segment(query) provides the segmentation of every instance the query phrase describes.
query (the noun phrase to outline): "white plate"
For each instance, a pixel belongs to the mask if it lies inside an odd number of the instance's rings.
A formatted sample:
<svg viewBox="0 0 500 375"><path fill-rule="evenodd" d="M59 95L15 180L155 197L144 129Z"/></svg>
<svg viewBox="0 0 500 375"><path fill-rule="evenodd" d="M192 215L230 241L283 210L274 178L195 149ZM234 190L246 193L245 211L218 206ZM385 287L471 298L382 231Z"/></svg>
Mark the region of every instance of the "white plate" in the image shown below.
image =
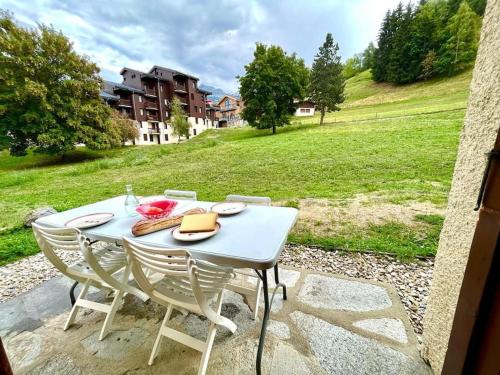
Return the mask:
<svg viewBox="0 0 500 375"><path fill-rule="evenodd" d="M241 202L222 202L216 204L212 206L211 211L216 213L222 216L229 215L233 215L241 212L247 208L246 204Z"/></svg>
<svg viewBox="0 0 500 375"><path fill-rule="evenodd" d="M208 232L185 233L180 233L180 226L178 226L172 229L171 233L173 237L177 240L182 241L189 241L187 242L198 241L203 240L211 237L218 233L221 227L220 223L216 222L216 229L212 231Z"/></svg>
<svg viewBox="0 0 500 375"><path fill-rule="evenodd" d="M95 213L92 214L81 216L70 220L65 223L65 227L72 228L83 229L97 226L108 222L114 217L114 213Z"/></svg>

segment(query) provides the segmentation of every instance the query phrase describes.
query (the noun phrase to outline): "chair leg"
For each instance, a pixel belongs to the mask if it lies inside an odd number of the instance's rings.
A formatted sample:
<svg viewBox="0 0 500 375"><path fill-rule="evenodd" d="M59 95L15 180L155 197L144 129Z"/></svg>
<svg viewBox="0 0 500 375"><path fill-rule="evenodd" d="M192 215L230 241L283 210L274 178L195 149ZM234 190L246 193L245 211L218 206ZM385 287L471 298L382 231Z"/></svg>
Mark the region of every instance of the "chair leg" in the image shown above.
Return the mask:
<svg viewBox="0 0 500 375"><path fill-rule="evenodd" d="M72 325L76 317L78 311L80 307L79 305L79 301L85 297L88 291L90 285L90 281L88 280L87 280L84 285L75 302L68 317L65 325L63 329L66 330Z"/></svg>
<svg viewBox="0 0 500 375"><path fill-rule="evenodd" d="M167 323L170 318L171 314L173 310L173 305L169 304L168 308L163 321L161 325L156 339L153 348L148 364L151 366L152 365L154 360L157 355L163 334L162 333L162 329Z"/></svg>
<svg viewBox="0 0 500 375"><path fill-rule="evenodd" d="M255 300L254 316L254 320L257 320L258 316L258 312L260 303L260 298L262 287L260 278L258 278L257 283L255 294L256 302Z"/></svg>
<svg viewBox="0 0 500 375"><path fill-rule="evenodd" d="M206 371L213 344L217 330L215 323L210 323L205 348L202 354L202 358L199 366L198 375L204 375ZM216 311L219 315L221 310L222 305L223 297L224 290L222 290L219 295L217 301L217 307Z"/></svg>
<svg viewBox="0 0 500 375"><path fill-rule="evenodd" d="M110 329L115 315L122 302L122 299L125 293L120 290L115 290L115 296L111 305L110 310L107 314L100 334L99 339L101 341L105 338L108 333ZM131 269L129 265L125 269L121 281L127 284Z"/></svg>

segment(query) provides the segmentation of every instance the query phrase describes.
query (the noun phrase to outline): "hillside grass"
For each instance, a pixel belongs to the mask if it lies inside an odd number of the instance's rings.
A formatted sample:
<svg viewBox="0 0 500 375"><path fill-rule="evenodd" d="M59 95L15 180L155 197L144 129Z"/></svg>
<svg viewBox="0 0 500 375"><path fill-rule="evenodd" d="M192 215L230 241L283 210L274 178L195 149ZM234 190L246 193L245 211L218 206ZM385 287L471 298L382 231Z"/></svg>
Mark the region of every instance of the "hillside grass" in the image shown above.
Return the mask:
<svg viewBox="0 0 500 375"><path fill-rule="evenodd" d="M137 195L161 194L166 188L196 190L200 200L220 201L229 193L270 196L278 204L298 207L303 214L290 237L290 241L349 250L389 252L408 257L435 254L443 217L439 211L446 204L464 113L464 109L445 111L454 108L464 108L467 96L469 73L450 79L394 89L397 95L386 85L374 85L365 73L348 81L346 108L333 116L348 112L348 117L359 116L355 122L333 123L321 127L315 124L299 124L279 129L276 135L250 128L210 130L183 144L140 147L128 147L105 152L96 152L80 149L61 158L32 154L18 158L10 157L5 150L0 154L0 265L39 251L30 232L22 227L23 216L34 208L49 205L60 211L122 194L126 184L132 184ZM363 120L374 113L392 113L403 110L403 105L422 112L435 107L446 112L396 118ZM411 211L411 220L400 220L398 215L406 214ZM379 216L382 209L390 213L398 211L394 216ZM434 100L429 99L429 91L436 92ZM450 94L451 87L456 87L455 94ZM329 115L328 122L335 118ZM355 215L359 211L359 221Z"/></svg>

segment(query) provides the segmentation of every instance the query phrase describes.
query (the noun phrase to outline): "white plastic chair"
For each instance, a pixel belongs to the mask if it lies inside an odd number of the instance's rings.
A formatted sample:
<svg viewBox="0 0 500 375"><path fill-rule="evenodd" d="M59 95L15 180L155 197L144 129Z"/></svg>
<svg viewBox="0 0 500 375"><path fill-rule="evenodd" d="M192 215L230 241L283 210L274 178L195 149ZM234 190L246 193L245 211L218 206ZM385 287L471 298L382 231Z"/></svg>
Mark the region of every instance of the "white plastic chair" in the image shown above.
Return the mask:
<svg viewBox="0 0 500 375"><path fill-rule="evenodd" d="M166 189L164 192L165 197L170 199L185 200L197 200L197 193L194 191L173 190L172 190Z"/></svg>
<svg viewBox="0 0 500 375"><path fill-rule="evenodd" d="M198 372L199 375L205 374L216 331L216 325L222 326L234 333L237 327L232 321L220 315L224 288L234 274L231 268L218 266L207 262L193 259L187 250L152 247L140 244L128 238L124 238L124 245L135 279L144 292L150 296L152 300L167 307L167 311L163 320L148 363L152 365L158 351L163 336L167 337L202 352L202 356ZM207 317L210 322L206 341L200 340L166 326L174 308L179 311L186 310ZM145 273L150 270L164 276L159 280L155 277L156 282L152 282ZM215 310L209 304L216 299Z"/></svg>
<svg viewBox="0 0 500 375"><path fill-rule="evenodd" d="M254 270L250 269L236 269L235 274L240 277L231 281L226 287L226 289L249 296L248 295L255 296L254 317L255 321L257 319L260 299L260 295L262 290L262 283L259 277L256 275ZM242 202L250 205L271 206L271 198L267 197L234 195L227 195L226 201L231 202ZM245 285L246 278L254 278L256 281L256 285L251 287Z"/></svg>
<svg viewBox="0 0 500 375"><path fill-rule="evenodd" d="M44 254L59 271L69 278L83 284L82 289L72 308L63 330L68 329L75 320L78 310L83 307L106 313L106 317L98 340L104 339L111 327L115 314L121 303L125 292L131 292L143 299L148 299L147 295L127 284L130 271L125 253L122 248L112 245L93 250L89 243L79 230L68 228L49 228L33 223L32 225L36 240ZM90 287L91 286L107 291L114 291L115 295L110 305L85 299ZM55 250L82 252L84 258L71 265L66 264L58 255ZM124 271L119 281L116 277L120 270Z"/></svg>

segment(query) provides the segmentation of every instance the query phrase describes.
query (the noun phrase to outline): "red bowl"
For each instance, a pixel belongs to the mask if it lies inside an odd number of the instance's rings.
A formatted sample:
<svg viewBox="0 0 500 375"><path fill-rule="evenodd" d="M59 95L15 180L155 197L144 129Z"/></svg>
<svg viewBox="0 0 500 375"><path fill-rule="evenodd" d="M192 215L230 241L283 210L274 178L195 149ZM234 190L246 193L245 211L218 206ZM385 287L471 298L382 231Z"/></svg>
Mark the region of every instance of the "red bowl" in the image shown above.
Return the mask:
<svg viewBox="0 0 500 375"><path fill-rule="evenodd" d="M139 213L144 217L148 219L159 219L168 216L173 210L177 204L177 202L170 200L160 200L162 201L157 201L149 203L139 205L135 210Z"/></svg>

